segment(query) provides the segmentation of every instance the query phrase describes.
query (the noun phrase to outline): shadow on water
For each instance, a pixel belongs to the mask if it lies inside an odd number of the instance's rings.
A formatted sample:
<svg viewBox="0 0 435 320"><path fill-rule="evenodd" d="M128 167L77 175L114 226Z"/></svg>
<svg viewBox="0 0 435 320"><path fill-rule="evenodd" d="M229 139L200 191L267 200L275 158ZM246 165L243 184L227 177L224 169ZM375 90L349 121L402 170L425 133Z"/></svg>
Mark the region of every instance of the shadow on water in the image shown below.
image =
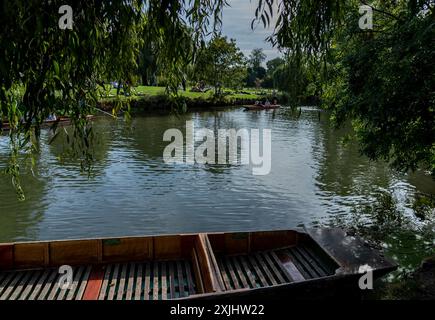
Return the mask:
<svg viewBox="0 0 435 320"><path fill-rule="evenodd" d="M62 135L51 145L46 144L48 137L43 137L42 151L38 158L34 176L29 170L22 170L22 181L27 197L26 202L18 202L8 176L0 176L0 241L35 240L190 232L282 229L300 226L339 226L368 238L374 245L384 247L388 255L397 260L401 267L395 277L417 266L422 257L433 254L434 240L433 218L421 220L414 215L413 205L416 192L435 194L435 184L432 178L420 173L404 175L391 171L384 162L372 162L360 155L357 144L341 142L351 129L345 128L337 131L331 127L327 114L310 107L252 112L236 109L189 113L178 116L151 116L134 118L130 125L106 118L98 119L94 124L95 137L94 146L95 164L90 177L80 171L76 161L64 154L66 146ZM186 120L193 121L195 128L224 129L260 129L267 128L272 130L272 171L266 176L253 176L250 166L234 165L165 164L162 159L163 151L169 142L163 142L163 134L167 129L176 128L185 133ZM0 165L7 160L7 137L0 137Z"/></svg>

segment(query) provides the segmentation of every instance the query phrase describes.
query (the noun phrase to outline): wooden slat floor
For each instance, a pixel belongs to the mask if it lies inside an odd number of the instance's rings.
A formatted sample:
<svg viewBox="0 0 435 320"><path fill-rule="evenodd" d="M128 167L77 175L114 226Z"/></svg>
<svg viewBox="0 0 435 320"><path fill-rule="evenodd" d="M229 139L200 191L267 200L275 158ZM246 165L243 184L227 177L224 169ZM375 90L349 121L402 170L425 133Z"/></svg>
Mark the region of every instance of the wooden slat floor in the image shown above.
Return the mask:
<svg viewBox="0 0 435 320"><path fill-rule="evenodd" d="M83 266L73 268L74 275L72 284L68 289L62 290L60 287L60 278L62 275L58 273L58 269L30 270L26 271L4 272L0 273L0 300L81 300L86 287L89 276L91 270L91 266Z"/></svg>
<svg viewBox="0 0 435 320"><path fill-rule="evenodd" d="M190 262L185 260L181 261L176 261L133 263L107 265L104 275L104 278L98 299L101 300L165 300L186 297L196 293L196 286L192 269Z"/></svg>
<svg viewBox="0 0 435 320"><path fill-rule="evenodd" d="M300 281L332 275L335 273L335 268L333 263L323 256L316 253L312 247L298 246L284 249L260 252L248 255L242 255L222 256L218 257L218 264L227 290L250 288L257 288L280 284Z"/></svg>
<svg viewBox="0 0 435 320"><path fill-rule="evenodd" d="M95 298L102 300L162 300L186 297L195 293L196 289L192 267L189 261L166 261L113 264L105 265L100 277L91 281L90 276L95 269L101 269L101 267L82 266L73 268L73 283L68 289L62 290L59 285L61 275L57 269L32 270L8 272L0 272L0 300L80 300L84 298L86 290L95 291L95 285L87 286L88 282L98 282L97 288Z"/></svg>

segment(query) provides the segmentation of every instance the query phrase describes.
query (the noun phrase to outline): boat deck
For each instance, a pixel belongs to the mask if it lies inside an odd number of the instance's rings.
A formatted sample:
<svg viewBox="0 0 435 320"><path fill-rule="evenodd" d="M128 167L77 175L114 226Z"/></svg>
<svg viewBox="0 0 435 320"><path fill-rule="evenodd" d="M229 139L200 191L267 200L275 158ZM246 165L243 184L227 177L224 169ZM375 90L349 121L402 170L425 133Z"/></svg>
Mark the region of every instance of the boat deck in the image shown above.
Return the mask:
<svg viewBox="0 0 435 320"><path fill-rule="evenodd" d="M226 290L230 290L267 287L268 286L301 281L333 275L336 268L335 264L326 257L320 256L314 252L314 249L306 246L299 246L276 250L266 251L248 255L241 255L221 256L217 258L220 271L225 284Z"/></svg>
<svg viewBox="0 0 435 320"><path fill-rule="evenodd" d="M68 289L62 290L59 285L62 276L56 268L41 270L31 270L0 273L0 300L82 300L89 296L101 300L162 300L187 297L196 293L196 286L190 262L185 260L167 261L113 264L102 267L81 266L72 268L74 276L72 286ZM96 281L98 286L92 283Z"/></svg>

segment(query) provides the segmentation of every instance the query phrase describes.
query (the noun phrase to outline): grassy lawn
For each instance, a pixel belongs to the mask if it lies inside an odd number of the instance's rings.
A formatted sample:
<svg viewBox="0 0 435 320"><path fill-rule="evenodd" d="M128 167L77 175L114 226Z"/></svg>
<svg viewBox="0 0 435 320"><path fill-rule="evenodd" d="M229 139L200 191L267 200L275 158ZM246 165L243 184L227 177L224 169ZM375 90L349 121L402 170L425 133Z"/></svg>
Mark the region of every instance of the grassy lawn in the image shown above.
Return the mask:
<svg viewBox="0 0 435 320"><path fill-rule="evenodd" d="M270 94L272 90L268 90L262 89L260 93L255 89L250 88L241 90L245 93L237 92L230 89L224 89L224 92L228 94L225 96L229 98L242 99L260 99L264 96L260 94L262 93ZM165 94L165 87L147 86L138 86L133 88L132 89L132 97L149 96L156 96ZM189 87L186 91L179 90L179 94L182 96L193 99L197 98L201 98L205 99L212 98L214 91L210 90L205 93L199 92L191 92ZM107 98L112 98L116 95L117 89L112 88L110 91L110 96ZM123 94L122 88L119 95Z"/></svg>

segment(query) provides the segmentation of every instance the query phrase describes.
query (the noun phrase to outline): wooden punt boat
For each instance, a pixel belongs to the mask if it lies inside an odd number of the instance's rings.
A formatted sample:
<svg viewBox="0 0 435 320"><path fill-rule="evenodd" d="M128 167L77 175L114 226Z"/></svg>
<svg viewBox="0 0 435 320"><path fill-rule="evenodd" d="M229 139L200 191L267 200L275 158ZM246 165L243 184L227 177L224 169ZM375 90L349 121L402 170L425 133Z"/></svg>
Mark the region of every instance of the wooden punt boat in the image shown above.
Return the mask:
<svg viewBox="0 0 435 320"><path fill-rule="evenodd" d="M316 295L321 288L338 288L341 282L357 288L361 265L370 265L376 278L395 269L396 265L383 257L381 253L368 247L361 239L348 235L340 229L313 229L305 231L279 231L191 234L57 241L0 244L0 300L146 300L191 299L247 298L286 297L295 296L300 298L307 294ZM72 281L67 289L61 289L59 285L60 276L59 269L63 265L70 265L73 269Z"/></svg>
<svg viewBox="0 0 435 320"><path fill-rule="evenodd" d="M249 106L245 106L245 111L262 110L277 109L281 107L280 105L271 105L267 106L263 105L253 105Z"/></svg>
<svg viewBox="0 0 435 320"><path fill-rule="evenodd" d="M60 126L66 126L71 124L71 118L62 116L55 120L45 120L42 124L42 128L49 128L55 124L57 123L59 127ZM9 131L10 127L9 122L3 122L2 124L1 122L0 130L3 131ZM89 120L91 120L95 117L92 115L88 115L85 117Z"/></svg>

